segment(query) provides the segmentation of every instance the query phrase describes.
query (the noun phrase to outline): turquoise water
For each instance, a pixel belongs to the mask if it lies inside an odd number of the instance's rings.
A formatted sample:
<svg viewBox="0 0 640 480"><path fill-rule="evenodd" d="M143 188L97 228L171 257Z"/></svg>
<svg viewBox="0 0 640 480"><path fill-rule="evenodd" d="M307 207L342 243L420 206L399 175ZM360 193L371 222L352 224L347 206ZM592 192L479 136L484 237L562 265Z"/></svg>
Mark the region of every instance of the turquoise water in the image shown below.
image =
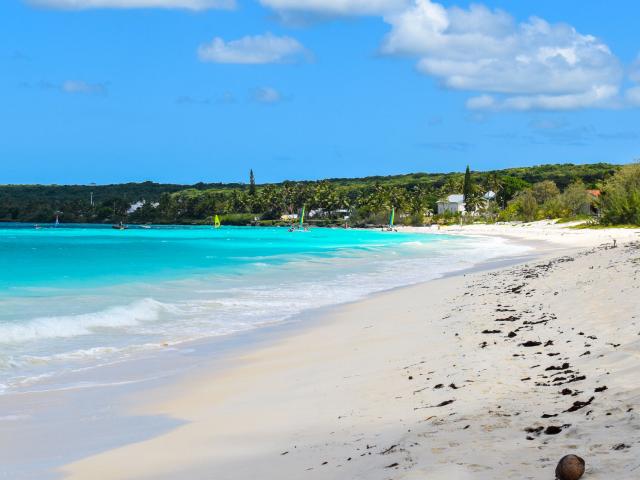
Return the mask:
<svg viewBox="0 0 640 480"><path fill-rule="evenodd" d="M109 227L81 226L37 229L22 225L0 225L0 391L27 390L43 383L52 382L62 374L101 365L197 339L230 334L278 322L309 309L360 299L370 293L434 278L496 256L512 254L514 248L498 240L425 234L393 233L370 230L312 229L307 232L290 232L285 228L224 227L216 230L209 227L154 227L150 229L131 228L120 232Z"/></svg>
<svg viewBox="0 0 640 480"><path fill-rule="evenodd" d="M207 227L155 227L149 230L134 228L123 231L103 227L47 228L37 229L16 226L0 230L0 290L11 295L26 294L34 287L82 288L88 286L105 285L142 279L165 279L212 273L239 273L257 262L272 265L285 263L298 256L331 257L345 250L364 251L377 247L388 247L414 240L435 242L434 238L398 233L391 235L372 230L312 229L307 232L290 232L284 228L264 228L224 227L218 230Z"/></svg>

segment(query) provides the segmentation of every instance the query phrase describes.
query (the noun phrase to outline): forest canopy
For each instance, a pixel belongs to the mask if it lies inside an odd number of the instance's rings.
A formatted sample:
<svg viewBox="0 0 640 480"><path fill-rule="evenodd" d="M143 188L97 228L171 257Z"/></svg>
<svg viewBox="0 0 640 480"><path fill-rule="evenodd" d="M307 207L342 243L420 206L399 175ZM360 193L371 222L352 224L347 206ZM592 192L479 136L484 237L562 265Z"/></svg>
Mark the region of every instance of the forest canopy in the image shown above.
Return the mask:
<svg viewBox="0 0 640 480"><path fill-rule="evenodd" d="M282 214L294 214L303 206L322 213L327 220L342 218L347 211L355 224L381 223L392 206L409 223L420 224L426 214L437 213L437 201L450 194L461 194L465 189L466 202L478 211L482 205L482 194L489 191L496 192L494 209L510 210L514 217L534 218L540 215L542 204L554 212L573 212L578 208L567 203L581 193L575 189L600 189L621 169L620 165L599 163L582 165L566 164L545 165L489 171L470 171L466 179L462 172L440 173L425 173L357 178L336 178L314 181L286 181L279 183L259 184L259 172L248 174L247 183L200 183L193 185L161 184L150 182L107 185L0 185L0 222L53 222L57 215L63 223L109 223L113 222L182 224L205 223L215 214L226 216L226 223L244 224L281 219ZM565 201L561 209L558 202Z"/></svg>

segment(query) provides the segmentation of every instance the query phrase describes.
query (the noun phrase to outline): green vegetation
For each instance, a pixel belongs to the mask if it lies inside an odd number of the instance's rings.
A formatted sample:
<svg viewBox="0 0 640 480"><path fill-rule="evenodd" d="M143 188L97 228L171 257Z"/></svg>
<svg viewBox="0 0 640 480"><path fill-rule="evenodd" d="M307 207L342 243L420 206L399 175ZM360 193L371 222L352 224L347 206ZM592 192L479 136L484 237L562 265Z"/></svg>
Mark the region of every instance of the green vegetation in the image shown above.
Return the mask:
<svg viewBox="0 0 640 480"><path fill-rule="evenodd" d="M419 173L392 176L258 184L251 170L248 184L199 183L191 186L148 182L98 186L16 185L0 186L0 221L51 223L57 214L62 222L114 223L121 221L128 223L200 224L211 222L212 216L218 214L224 224L246 225L253 224L271 225L285 222L280 217L297 213L306 204L309 222L321 225L343 224L347 219L351 225L382 225L388 221L389 210L395 206L397 224L420 224L434 222L534 220L545 218L583 218L602 210L602 219L608 223L640 223L640 169L637 165L624 167L601 163L589 165L547 165L482 172L448 173ZM463 194L469 215L454 213L437 214L437 201L451 194ZM602 206L586 189L603 189ZM484 196L491 191L497 195Z"/></svg>
<svg viewBox="0 0 640 480"><path fill-rule="evenodd" d="M627 165L621 169L613 176L606 181L603 188L602 203L603 212L602 219L602 223L607 225L620 224L629 224L640 225L640 164Z"/></svg>

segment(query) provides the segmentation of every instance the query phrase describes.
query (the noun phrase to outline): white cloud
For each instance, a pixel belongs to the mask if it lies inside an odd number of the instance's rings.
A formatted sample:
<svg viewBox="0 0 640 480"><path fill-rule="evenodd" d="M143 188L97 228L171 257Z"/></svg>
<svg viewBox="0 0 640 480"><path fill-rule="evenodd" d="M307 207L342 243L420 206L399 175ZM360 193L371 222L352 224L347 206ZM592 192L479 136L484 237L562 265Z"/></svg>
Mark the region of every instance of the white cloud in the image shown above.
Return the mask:
<svg viewBox="0 0 640 480"><path fill-rule="evenodd" d="M59 87L63 92L71 94L82 94L107 95L107 86L102 83L88 83L83 81L73 80L67 80Z"/></svg>
<svg viewBox="0 0 640 480"><path fill-rule="evenodd" d="M103 8L123 9L146 8L181 9L187 9L196 11L210 9L231 9L235 7L235 0L27 0L27 3L36 6L59 9L80 10L86 9Z"/></svg>
<svg viewBox="0 0 640 480"><path fill-rule="evenodd" d="M200 46L198 50L198 55L201 61L219 63L244 64L260 64L279 63L293 60L307 51L296 39L287 36L279 37L268 33L264 35L246 36L240 39L227 42L219 37L214 38L211 42Z"/></svg>
<svg viewBox="0 0 640 480"><path fill-rule="evenodd" d="M275 88L271 87L261 87L254 90L253 95L253 99L259 103L272 104L282 101L282 95Z"/></svg>
<svg viewBox="0 0 640 480"><path fill-rule="evenodd" d="M385 21L391 25L391 30L384 40L382 50L384 54L418 56L418 71L437 78L448 88L479 92L480 96L470 99L467 104L471 109L511 109L520 110L539 109L562 110L604 106L617 96L622 75L622 69L617 59L603 42L592 36L579 33L571 25L550 23L535 17L519 24L505 11L491 10L482 5L472 5L468 10L455 7L448 8L429 0L416 0L412 7L403 11L385 16Z"/></svg>
<svg viewBox="0 0 640 480"><path fill-rule="evenodd" d="M496 103L496 99L490 95L478 95L480 96L473 97L467 100L466 104L467 108L474 110L490 109L495 107Z"/></svg>
<svg viewBox="0 0 640 480"><path fill-rule="evenodd" d="M618 97L619 90L617 86L609 85L602 85L585 92L570 94L556 94L552 95L544 94L496 97L491 95L482 95L470 98L466 103L467 108L474 110L514 110L518 111L535 110L573 110L583 108L611 108L621 106Z"/></svg>
<svg viewBox="0 0 640 480"><path fill-rule="evenodd" d="M329 16L364 15L372 15L383 14L402 9L409 4L409 0L260 0L261 4L280 12L295 13L308 13Z"/></svg>

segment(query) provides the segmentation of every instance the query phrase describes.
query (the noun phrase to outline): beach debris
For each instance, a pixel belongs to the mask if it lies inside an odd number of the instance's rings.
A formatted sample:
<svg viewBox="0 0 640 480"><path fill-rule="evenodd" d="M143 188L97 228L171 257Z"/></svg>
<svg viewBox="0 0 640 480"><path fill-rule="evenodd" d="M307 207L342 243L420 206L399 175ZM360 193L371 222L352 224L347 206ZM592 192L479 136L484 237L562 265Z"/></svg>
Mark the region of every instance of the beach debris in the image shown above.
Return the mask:
<svg viewBox="0 0 640 480"><path fill-rule="evenodd" d="M570 364L566 362L559 366L551 366L546 368L545 371L560 370L565 370L569 368L570 366Z"/></svg>
<svg viewBox="0 0 640 480"><path fill-rule="evenodd" d="M397 446L398 448L398 444L393 444L395 445L392 445L383 451L379 453L382 455L385 455L391 453Z"/></svg>
<svg viewBox="0 0 640 480"><path fill-rule="evenodd" d="M581 478L585 471L585 462L581 457L571 454L562 457L557 466L555 471L556 479L559 480L577 480Z"/></svg>
<svg viewBox="0 0 640 480"><path fill-rule="evenodd" d="M591 404L595 398L595 397L592 396L589 400L585 402L579 401L574 402L572 406L564 412L573 412L581 409Z"/></svg>
<svg viewBox="0 0 640 480"><path fill-rule="evenodd" d="M521 344L520 345L520 346L527 347L533 347L542 345L542 342L536 341L527 341Z"/></svg>
<svg viewBox="0 0 640 480"><path fill-rule="evenodd" d="M570 426L570 424L565 424L561 426L556 426L552 425L548 426L544 431L545 435L555 435L561 433L562 430Z"/></svg>
<svg viewBox="0 0 640 480"><path fill-rule="evenodd" d="M396 462L393 463L389 465L385 466L385 468L393 468L398 466L399 464Z"/></svg>
<svg viewBox="0 0 640 480"><path fill-rule="evenodd" d="M608 387L606 386L601 386L603 387L598 387L593 390L597 393L603 392L604 391L608 389Z"/></svg>
<svg viewBox="0 0 640 480"><path fill-rule="evenodd" d="M623 443L621 443L616 445L615 445L611 448L614 450L618 451L626 449L631 448L630 446Z"/></svg>
<svg viewBox="0 0 640 480"><path fill-rule="evenodd" d="M486 330L486 329L481 332L483 334L494 334L501 333L501 330Z"/></svg>

